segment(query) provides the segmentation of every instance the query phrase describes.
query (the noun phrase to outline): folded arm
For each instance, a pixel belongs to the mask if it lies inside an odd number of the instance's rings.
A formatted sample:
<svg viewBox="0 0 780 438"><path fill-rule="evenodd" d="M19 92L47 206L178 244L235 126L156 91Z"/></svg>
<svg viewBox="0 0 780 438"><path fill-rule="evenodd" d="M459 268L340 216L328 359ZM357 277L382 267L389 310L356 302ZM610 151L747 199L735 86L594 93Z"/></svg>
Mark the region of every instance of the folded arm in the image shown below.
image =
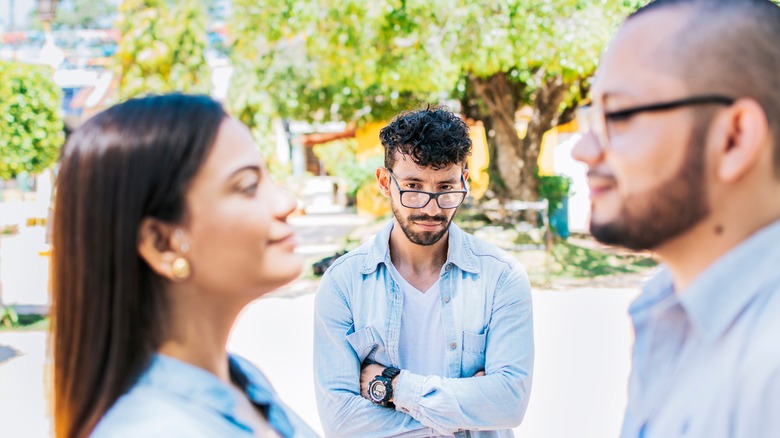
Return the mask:
<svg viewBox="0 0 780 438"><path fill-rule="evenodd" d="M314 342L315 393L321 421L326 436L357 437L388 436L392 435L409 436L425 436L430 434L429 429L407 414L373 404L360 395L361 360L346 338L353 328L352 314L344 296L326 273L320 285L315 302Z"/></svg>
<svg viewBox="0 0 780 438"><path fill-rule="evenodd" d="M485 430L510 429L519 425L524 416L530 394L533 359L533 339L531 293L527 277L519 267L509 271L499 283L494 298L492 313L487 331L485 351L485 375L466 378L449 378L417 375L405 370L395 379L394 400L397 409L408 413L422 424L443 432L451 433L458 430Z"/></svg>

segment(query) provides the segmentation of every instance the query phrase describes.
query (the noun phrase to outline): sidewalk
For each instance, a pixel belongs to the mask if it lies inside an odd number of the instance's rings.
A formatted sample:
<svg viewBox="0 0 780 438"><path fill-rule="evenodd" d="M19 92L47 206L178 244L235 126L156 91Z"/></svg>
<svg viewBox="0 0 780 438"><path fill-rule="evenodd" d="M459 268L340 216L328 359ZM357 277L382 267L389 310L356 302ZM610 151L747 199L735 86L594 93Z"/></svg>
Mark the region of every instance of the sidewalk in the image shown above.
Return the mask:
<svg viewBox="0 0 780 438"><path fill-rule="evenodd" d="M618 436L626 399L626 388L630 364L631 332L627 312L628 303L636 296L638 289L604 289L582 288L563 292L537 290L533 292L536 357L532 395L524 423L515 430L517 436L527 438L598 438ZM264 371L284 400L316 430L321 431L314 398L312 347L314 289L307 287L295 298L275 297L262 298L248 306L239 318L229 341L229 349L249 359ZM0 423L5 437L46 437L49 429L42 376L45 362L45 336L44 332L14 333L0 332ZM2 359L10 351L15 357Z"/></svg>

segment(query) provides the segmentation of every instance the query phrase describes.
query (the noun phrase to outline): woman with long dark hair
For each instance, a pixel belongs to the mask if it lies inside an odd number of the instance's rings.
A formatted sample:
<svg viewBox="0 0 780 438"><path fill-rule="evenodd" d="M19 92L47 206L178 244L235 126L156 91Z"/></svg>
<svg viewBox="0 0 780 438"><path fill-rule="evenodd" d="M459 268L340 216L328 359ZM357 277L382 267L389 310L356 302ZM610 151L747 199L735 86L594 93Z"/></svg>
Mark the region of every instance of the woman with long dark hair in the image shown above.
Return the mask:
<svg viewBox="0 0 780 438"><path fill-rule="evenodd" d="M296 238L286 220L296 204L272 181L247 128L226 115L221 105L208 97L175 94L129 100L98 114L73 133L64 147L58 176L53 235L53 384L55 432L58 437L113 436L314 436L313 432L278 399L262 373L246 361L226 352L227 335L240 311L249 302L298 277L303 263L293 252Z"/></svg>

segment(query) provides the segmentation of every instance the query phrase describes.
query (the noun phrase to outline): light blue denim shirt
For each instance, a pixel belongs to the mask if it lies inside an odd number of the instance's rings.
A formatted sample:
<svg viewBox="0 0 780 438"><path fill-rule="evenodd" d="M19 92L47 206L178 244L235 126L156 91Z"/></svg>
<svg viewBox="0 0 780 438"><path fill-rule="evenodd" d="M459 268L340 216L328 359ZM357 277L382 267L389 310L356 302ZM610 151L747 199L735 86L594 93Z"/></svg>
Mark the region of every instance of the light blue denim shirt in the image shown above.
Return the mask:
<svg viewBox="0 0 780 438"><path fill-rule="evenodd" d="M342 437L368 437L389 436L422 437L451 434L461 437L513 437L511 429L521 423L526 409L531 387L533 348L531 289L527 275L516 259L501 250L466 233L453 224L449 226L447 259L440 273L440 295L448 373L446 377L417 375L402 369L394 388L395 410L375 405L360 395L360 379L361 363L368 359L383 365L399 367L399 339L403 293L390 272L389 236L395 222L391 221L373 240L338 259L323 276L315 302L314 343L315 391L321 420L326 435ZM485 370L486 376L472 377L478 370Z"/></svg>
<svg viewBox="0 0 780 438"><path fill-rule="evenodd" d="M633 353L633 367L629 387L629 400L622 433L623 438L665 438L688 437L725 438L780 438L780 221L761 230L718 259L684 291L675 294L671 273L665 267L646 287L630 308L636 335Z"/></svg>
<svg viewBox="0 0 780 438"><path fill-rule="evenodd" d="M155 354L150 365L131 389L116 402L101 420L91 436L96 438L117 437L255 437L255 432L249 424L238 416L236 410L238 395L236 390L207 371L165 355ZM250 401L265 412L270 426L282 437L317 437L316 433L302 420L279 400L265 376L249 362L239 357L230 355L230 374L236 384L243 389Z"/></svg>

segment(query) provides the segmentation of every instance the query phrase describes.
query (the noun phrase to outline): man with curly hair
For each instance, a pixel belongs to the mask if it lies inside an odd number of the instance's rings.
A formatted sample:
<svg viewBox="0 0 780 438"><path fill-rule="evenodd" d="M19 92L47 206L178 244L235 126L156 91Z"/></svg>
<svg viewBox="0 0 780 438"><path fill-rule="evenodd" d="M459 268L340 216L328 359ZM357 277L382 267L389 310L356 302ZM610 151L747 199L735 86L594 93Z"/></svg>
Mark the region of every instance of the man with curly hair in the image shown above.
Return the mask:
<svg viewBox="0 0 780 438"><path fill-rule="evenodd" d="M468 234L451 222L468 191L466 162L472 148L467 126L461 118L443 108L429 108L400 114L379 134L385 150L385 166L375 172L381 192L390 199L394 218L371 241L338 259L323 277L315 302L314 346L315 388L320 417L327 436L482 437L508 437L523 418L530 393L533 357L531 290L526 272L514 258L499 249Z"/></svg>

